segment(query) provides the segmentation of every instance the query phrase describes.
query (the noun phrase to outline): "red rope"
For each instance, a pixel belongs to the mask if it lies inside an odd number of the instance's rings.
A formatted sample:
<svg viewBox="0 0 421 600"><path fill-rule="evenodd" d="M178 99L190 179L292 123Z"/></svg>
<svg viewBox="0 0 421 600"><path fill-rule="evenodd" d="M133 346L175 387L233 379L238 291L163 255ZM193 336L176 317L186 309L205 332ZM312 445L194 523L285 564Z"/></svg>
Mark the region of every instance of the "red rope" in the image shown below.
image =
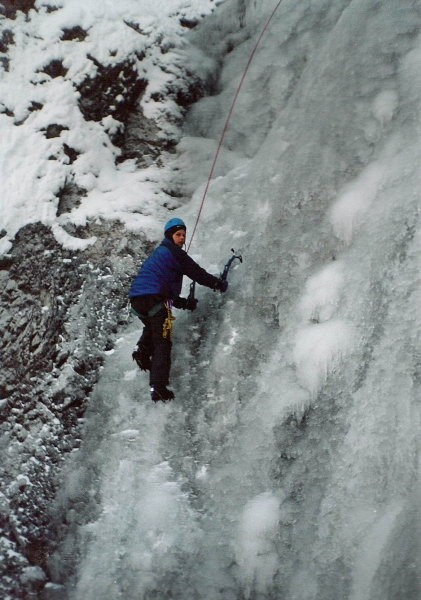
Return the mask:
<svg viewBox="0 0 421 600"><path fill-rule="evenodd" d="M272 19L283 0L279 0L265 24L251 53L241 78L229 110L220 138L216 152L213 160L204 191L199 208L192 234L186 251L188 252L192 243L202 211L210 184L220 152L228 127L234 109L244 81L252 61L260 43Z"/></svg>

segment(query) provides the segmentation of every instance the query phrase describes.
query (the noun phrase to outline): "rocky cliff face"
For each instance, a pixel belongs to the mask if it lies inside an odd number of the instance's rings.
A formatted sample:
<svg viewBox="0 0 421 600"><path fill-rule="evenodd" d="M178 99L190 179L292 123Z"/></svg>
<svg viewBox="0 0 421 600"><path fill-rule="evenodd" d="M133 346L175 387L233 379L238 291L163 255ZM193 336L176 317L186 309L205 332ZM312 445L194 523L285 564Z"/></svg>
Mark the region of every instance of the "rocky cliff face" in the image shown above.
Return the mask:
<svg viewBox="0 0 421 600"><path fill-rule="evenodd" d="M4 488L1 497L4 563L3 593L12 593L14 597L26 597L44 583L47 556L53 542L49 521L49 507L59 484L60 465L65 455L78 445L79 428L90 393L97 379L105 352L112 349L116 331L128 317L126 295L131 275L150 245L146 240L122 234L119 224L103 223L95 226L98 243L85 252L73 252L60 247L47 227L37 224L27 226L19 232L7 263L2 265L1 277L2 379L1 383L2 447L2 477Z"/></svg>
<svg viewBox="0 0 421 600"><path fill-rule="evenodd" d="M97 219L82 227L66 224L66 232L80 239L95 236L96 242L83 250L67 250L58 243L49 227L38 222L23 227L16 236L11 250L0 261L0 325L2 333L0 344L1 360L0 397L2 444L0 508L1 528L0 595L4 598L60 598L60 592L47 585L47 560L56 545L48 511L60 485L60 470L64 457L79 445L81 424L90 393L97 380L105 354L112 349L117 331L128 320L127 293L132 276L154 244L143 235L129 232L117 221ZM121 125L109 138L119 150L117 161L135 159L138 168L159 161L163 150L171 150L175 143L174 136L164 136L158 123L144 116L139 104L146 82L133 67L133 57L111 67L97 62L97 77L86 79L78 85L80 110L86 120L98 121L111 114ZM16 18L16 11L33 9L34 2L11 3L2 1L1 8L3 32L1 48L3 69L8 70L7 50L14 42L7 20ZM185 107L202 93L204 82L190 72L171 92L182 113ZM60 189L57 215L68 213L79 204L86 191L69 178ZM65 75L63 64L58 60L43 69L51 78ZM64 39L83 40L86 33L82 28L76 27L63 33ZM63 128L52 121L45 129L45 137L59 137ZM64 143L63 152L71 165L78 155L77 150ZM184 27L191 28L195 24L187 20Z"/></svg>

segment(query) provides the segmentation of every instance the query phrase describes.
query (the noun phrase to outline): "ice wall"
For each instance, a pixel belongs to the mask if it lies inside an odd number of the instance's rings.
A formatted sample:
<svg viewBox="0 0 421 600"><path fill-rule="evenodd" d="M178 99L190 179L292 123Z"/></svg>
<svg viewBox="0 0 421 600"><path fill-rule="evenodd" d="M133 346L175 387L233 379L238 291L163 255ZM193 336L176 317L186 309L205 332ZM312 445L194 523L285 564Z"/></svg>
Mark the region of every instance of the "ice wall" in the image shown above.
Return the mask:
<svg viewBox="0 0 421 600"><path fill-rule="evenodd" d="M420 594L416 575L420 557L417 532L420 498L418 469L417 330L419 323L419 231L417 227L420 181L421 40L418 35L421 15L415 2L344 1L282 2L258 51L230 125L217 179L213 180L191 254L216 272L229 256L229 247L241 248L245 263L232 271L229 292L221 298L201 289L197 313L177 316L172 381L177 400L167 407L150 404L145 376L129 369L128 359L138 328L125 333L104 371L87 422L87 441L75 461L74 496L83 480L95 498L75 539L81 558L76 581L69 584L73 600L158 598L215 600L254 599L319 600L414 600ZM196 32L196 44L208 47L223 63L216 94L200 101L191 111L175 166L186 165L181 177L191 189L203 178L183 216L193 224L209 165L209 148L215 145L247 58L270 9L267 2L228 2Z"/></svg>

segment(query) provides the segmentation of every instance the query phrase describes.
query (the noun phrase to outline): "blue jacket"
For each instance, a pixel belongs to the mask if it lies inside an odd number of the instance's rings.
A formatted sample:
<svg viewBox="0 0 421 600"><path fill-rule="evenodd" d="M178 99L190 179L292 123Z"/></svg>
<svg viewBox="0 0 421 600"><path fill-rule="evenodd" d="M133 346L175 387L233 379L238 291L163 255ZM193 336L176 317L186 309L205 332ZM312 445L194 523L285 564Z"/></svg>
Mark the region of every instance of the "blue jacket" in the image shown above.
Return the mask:
<svg viewBox="0 0 421 600"><path fill-rule="evenodd" d="M130 298L147 295L157 295L165 299L173 299L179 297L181 292L183 275L187 276L201 285L214 289L219 281L218 278L210 274L202 268L192 259L188 255L185 251L177 246L170 240L165 238L143 264L138 274L133 281L129 294Z"/></svg>

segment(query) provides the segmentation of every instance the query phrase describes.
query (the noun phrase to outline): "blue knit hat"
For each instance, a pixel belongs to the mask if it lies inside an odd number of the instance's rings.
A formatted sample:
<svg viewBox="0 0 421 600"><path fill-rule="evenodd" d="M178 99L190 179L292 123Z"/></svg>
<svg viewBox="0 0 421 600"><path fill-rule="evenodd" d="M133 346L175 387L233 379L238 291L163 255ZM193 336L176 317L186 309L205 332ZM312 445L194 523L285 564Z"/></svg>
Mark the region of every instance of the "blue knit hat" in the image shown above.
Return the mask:
<svg viewBox="0 0 421 600"><path fill-rule="evenodd" d="M177 231L183 228L186 232L186 226L184 222L179 218L172 218L165 224L164 231L165 237L169 239L172 239L173 234Z"/></svg>
<svg viewBox="0 0 421 600"><path fill-rule="evenodd" d="M178 218L172 218L165 224L164 231L165 232L174 227L176 227L179 229L185 229L186 231L186 226L182 219Z"/></svg>

